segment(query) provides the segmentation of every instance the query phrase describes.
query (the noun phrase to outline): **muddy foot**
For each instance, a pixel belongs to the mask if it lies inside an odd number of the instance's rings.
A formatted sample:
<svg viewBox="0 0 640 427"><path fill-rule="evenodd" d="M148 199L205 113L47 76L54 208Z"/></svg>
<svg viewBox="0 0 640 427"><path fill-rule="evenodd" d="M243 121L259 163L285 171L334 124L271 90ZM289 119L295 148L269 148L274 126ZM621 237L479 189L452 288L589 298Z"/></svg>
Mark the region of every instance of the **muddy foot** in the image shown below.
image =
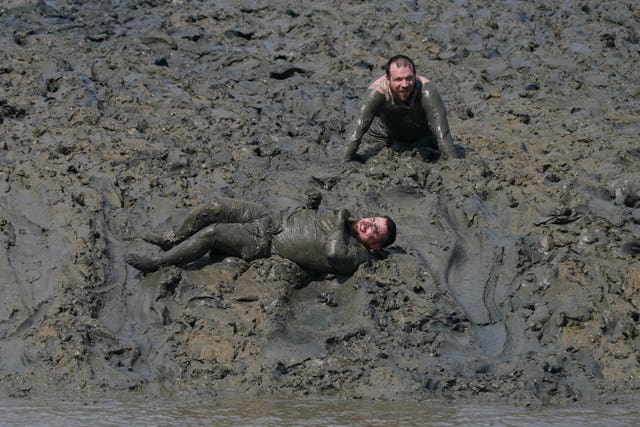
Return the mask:
<svg viewBox="0 0 640 427"><path fill-rule="evenodd" d="M632 241L625 242L621 247L621 249L624 254L633 256L636 255L640 255L640 241L636 240L632 240Z"/></svg>
<svg viewBox="0 0 640 427"><path fill-rule="evenodd" d="M167 234L163 234L152 232L148 232L140 236L143 240L159 247L165 251L173 247L175 244L173 233Z"/></svg>
<svg viewBox="0 0 640 427"><path fill-rule="evenodd" d="M139 255L135 254L129 254L125 256L125 260L128 264L142 272L147 273L152 272L158 270L159 266L152 258Z"/></svg>

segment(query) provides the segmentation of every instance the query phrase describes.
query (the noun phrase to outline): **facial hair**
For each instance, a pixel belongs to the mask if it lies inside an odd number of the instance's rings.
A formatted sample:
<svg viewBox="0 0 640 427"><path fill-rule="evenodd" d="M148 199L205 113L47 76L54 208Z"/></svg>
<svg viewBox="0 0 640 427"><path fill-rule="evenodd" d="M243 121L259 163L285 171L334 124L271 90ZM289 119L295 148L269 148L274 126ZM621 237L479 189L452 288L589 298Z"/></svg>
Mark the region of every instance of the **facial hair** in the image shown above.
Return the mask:
<svg viewBox="0 0 640 427"><path fill-rule="evenodd" d="M416 85L414 84L411 91L407 94L407 96L406 100L401 99L401 94L399 90L400 89L396 90L391 89L391 93L393 97L396 104L407 105L409 105L412 99L416 89Z"/></svg>

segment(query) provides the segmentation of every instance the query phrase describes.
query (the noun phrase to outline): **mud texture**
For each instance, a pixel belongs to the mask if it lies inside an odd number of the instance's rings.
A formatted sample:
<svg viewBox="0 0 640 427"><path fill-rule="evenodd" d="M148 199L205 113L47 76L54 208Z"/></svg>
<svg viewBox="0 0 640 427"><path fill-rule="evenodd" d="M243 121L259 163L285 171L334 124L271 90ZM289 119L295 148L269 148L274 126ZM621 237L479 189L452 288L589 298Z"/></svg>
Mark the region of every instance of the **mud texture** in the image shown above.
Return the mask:
<svg viewBox="0 0 640 427"><path fill-rule="evenodd" d="M528 2L422 1L315 1L7 0L0 7L0 395L17 396L136 392L205 397L229 391L250 395L404 399L454 398L532 404L621 401L640 388L640 88L640 8L635 1ZM214 194L259 201L276 210L304 203L307 191L321 191L325 208L348 207L355 215L388 214L395 218L400 232L387 257L349 277L310 276L291 263L277 257L250 262L213 256L183 269L171 267L143 277L122 261L127 250L150 251L138 236L149 229L164 233L176 225L186 210ZM467 152L465 159L426 164L410 153L398 155L365 142L361 147L367 163L344 163L345 129L370 81L380 75L385 59L399 52L414 57L420 73L435 81L446 102L454 141Z"/></svg>

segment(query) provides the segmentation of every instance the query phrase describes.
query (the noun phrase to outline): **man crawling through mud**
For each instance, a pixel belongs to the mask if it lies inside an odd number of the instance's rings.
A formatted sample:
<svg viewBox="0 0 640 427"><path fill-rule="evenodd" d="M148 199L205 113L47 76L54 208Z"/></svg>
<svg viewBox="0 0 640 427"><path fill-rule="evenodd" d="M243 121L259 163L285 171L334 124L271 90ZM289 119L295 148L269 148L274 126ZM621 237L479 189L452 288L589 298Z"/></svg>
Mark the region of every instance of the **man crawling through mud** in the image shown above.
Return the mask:
<svg viewBox="0 0 640 427"><path fill-rule="evenodd" d="M164 251L150 257L137 254L128 254L125 259L128 264L145 273L155 271L164 266L183 265L196 261L211 251L216 254L239 257L248 260L278 255L294 262L304 269L321 273L331 273L343 275L353 274L360 265L374 259L371 251L387 247L395 241L396 225L389 216L364 218L354 221L349 219L350 213L344 208L335 212L318 209L320 197L317 193L310 196L306 206L285 210L275 216L261 204L229 198L214 198L211 202L195 207L187 216L175 232L166 235L150 232L141 236L143 240L159 247Z"/></svg>
<svg viewBox="0 0 640 427"><path fill-rule="evenodd" d="M446 108L435 84L425 77L416 74L416 67L412 59L404 55L396 55L388 60L384 68L385 74L372 82L368 88L354 117L348 134L345 160L364 162L363 158L357 155L357 150L367 131L371 142L389 147L394 151L401 152L416 149L424 161L432 162L441 157L445 159L463 157L463 152L454 145L448 123Z"/></svg>

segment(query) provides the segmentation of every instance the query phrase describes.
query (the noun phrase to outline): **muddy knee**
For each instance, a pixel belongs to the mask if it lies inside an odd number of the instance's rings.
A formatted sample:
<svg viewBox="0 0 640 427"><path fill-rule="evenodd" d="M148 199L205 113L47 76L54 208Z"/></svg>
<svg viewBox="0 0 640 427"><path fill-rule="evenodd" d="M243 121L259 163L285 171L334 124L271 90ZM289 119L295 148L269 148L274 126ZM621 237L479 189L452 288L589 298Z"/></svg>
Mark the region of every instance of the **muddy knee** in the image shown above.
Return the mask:
<svg viewBox="0 0 640 427"><path fill-rule="evenodd" d="M203 240L205 240L211 244L215 243L216 238L218 234L216 224L212 224L207 226L201 230L197 233L197 238Z"/></svg>
<svg viewBox="0 0 640 427"><path fill-rule="evenodd" d="M175 240L179 242L186 240L190 236L198 232L208 226L215 223L220 222L220 217L221 206L219 202L216 201L200 205L193 209L187 216L175 234Z"/></svg>

